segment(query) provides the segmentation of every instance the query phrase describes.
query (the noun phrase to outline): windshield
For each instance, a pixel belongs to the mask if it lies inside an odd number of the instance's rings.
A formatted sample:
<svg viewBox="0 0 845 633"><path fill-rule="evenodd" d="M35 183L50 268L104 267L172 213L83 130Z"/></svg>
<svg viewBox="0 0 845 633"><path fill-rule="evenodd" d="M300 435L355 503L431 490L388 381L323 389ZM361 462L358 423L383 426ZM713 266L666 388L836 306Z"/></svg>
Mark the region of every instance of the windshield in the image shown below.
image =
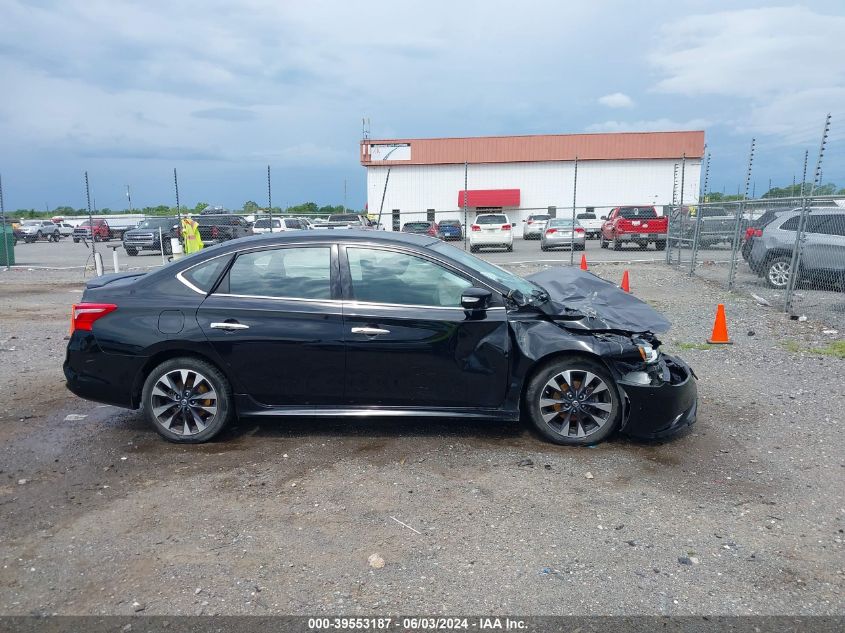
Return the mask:
<svg viewBox="0 0 845 633"><path fill-rule="evenodd" d="M484 225L489 224L503 224L507 223L507 218L503 215L481 215L476 218L476 224Z"/></svg>
<svg viewBox="0 0 845 633"><path fill-rule="evenodd" d="M570 228L574 225L571 219L556 218L549 221L547 228Z"/></svg>
<svg viewBox="0 0 845 633"><path fill-rule="evenodd" d="M23 223L23 226L39 226L41 223L37 221L27 221Z"/></svg>
<svg viewBox="0 0 845 633"><path fill-rule="evenodd" d="M173 226L176 222L176 218L158 218L154 219L147 219L143 220L138 224L137 228L143 229L166 228Z"/></svg>
<svg viewBox="0 0 845 633"><path fill-rule="evenodd" d="M532 298L545 297L545 291L535 284L523 278L486 261L474 256L463 250L445 242L439 242L430 246L429 248L459 262L476 272L481 276L504 286L513 291L518 291L528 300Z"/></svg>

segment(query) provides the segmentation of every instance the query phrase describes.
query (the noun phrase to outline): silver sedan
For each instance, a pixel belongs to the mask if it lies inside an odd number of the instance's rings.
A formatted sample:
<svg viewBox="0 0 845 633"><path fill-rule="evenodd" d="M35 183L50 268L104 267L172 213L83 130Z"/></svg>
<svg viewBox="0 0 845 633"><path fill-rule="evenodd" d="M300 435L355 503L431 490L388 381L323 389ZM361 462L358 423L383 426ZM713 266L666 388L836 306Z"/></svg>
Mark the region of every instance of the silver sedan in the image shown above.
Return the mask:
<svg viewBox="0 0 845 633"><path fill-rule="evenodd" d="M541 235L540 247L542 251L547 251L554 248L568 248L572 247L575 250L585 250L586 236L585 231L576 220L573 226L572 219L558 218L549 219Z"/></svg>

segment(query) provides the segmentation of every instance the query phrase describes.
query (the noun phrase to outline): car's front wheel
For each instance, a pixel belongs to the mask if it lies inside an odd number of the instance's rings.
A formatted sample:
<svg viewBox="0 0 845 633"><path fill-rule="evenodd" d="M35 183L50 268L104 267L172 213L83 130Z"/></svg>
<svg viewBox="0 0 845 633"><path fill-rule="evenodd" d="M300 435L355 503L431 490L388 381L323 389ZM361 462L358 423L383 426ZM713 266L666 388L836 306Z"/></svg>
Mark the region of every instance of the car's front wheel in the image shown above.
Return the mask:
<svg viewBox="0 0 845 633"><path fill-rule="evenodd" d="M165 361L150 372L143 386L142 399L145 416L159 434L169 441L179 443L201 443L209 440L219 433L234 417L234 410L231 386L226 378L216 367L205 361L189 357L182 357Z"/></svg>
<svg viewBox="0 0 845 633"><path fill-rule="evenodd" d="M554 359L542 366L531 379L525 394L525 406L530 420L541 435L552 442L565 445L591 445L606 439L618 428L622 417L621 399L616 385L607 369L599 362L583 357L569 356Z"/></svg>
<svg viewBox="0 0 845 633"><path fill-rule="evenodd" d="M781 289L785 288L789 282L789 278L791 266L791 256L778 256L769 261L766 268L766 280L769 286L773 288Z"/></svg>

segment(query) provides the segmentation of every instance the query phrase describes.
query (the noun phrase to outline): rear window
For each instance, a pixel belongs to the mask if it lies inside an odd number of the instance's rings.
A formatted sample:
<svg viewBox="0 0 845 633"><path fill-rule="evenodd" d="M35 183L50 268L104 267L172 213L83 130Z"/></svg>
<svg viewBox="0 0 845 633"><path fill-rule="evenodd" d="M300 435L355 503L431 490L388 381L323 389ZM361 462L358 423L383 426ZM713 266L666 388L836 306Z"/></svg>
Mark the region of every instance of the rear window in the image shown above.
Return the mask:
<svg viewBox="0 0 845 633"><path fill-rule="evenodd" d="M544 221L549 220L551 216L547 214L543 215L530 215L528 219L536 221Z"/></svg>
<svg viewBox="0 0 845 633"><path fill-rule="evenodd" d="M507 219L505 215L481 215L476 218L476 224L484 225L499 224L503 224L507 223Z"/></svg>
<svg viewBox="0 0 845 633"><path fill-rule="evenodd" d="M580 213L582 214L577 214L577 219L582 220L595 220L597 216L593 213Z"/></svg>
<svg viewBox="0 0 845 633"><path fill-rule="evenodd" d="M459 220L441 220L440 223L441 226L460 226L460 223L461 224Z"/></svg>
<svg viewBox="0 0 845 633"><path fill-rule="evenodd" d="M648 207L621 207L618 214L623 218L630 219L646 219L658 217L655 208L650 206Z"/></svg>
<svg viewBox="0 0 845 633"><path fill-rule="evenodd" d="M359 220L359 216L355 214L336 214L329 217L329 222L353 222Z"/></svg>
<svg viewBox="0 0 845 633"><path fill-rule="evenodd" d="M571 227L573 224L572 219L557 218L549 220L548 227L553 228Z"/></svg>
<svg viewBox="0 0 845 633"><path fill-rule="evenodd" d="M302 227L301 226L298 220L294 219L285 219L285 224L286 228L293 229L299 229Z"/></svg>
<svg viewBox="0 0 845 633"><path fill-rule="evenodd" d="M410 222L403 225L403 230L428 230L431 225L427 222Z"/></svg>

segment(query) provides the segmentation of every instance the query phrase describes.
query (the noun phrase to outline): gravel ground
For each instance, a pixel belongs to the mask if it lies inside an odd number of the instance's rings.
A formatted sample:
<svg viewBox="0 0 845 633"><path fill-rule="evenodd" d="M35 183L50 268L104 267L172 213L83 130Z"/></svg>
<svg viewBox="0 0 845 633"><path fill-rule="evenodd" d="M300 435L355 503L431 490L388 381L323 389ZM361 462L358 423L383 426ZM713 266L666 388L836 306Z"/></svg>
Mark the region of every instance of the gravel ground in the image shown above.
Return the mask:
<svg viewBox="0 0 845 633"><path fill-rule="evenodd" d="M81 293L80 271L14 271L0 273L0 614L321 614L473 613L568 614L845 614L845 534L844 360L812 351L840 338L824 323L791 321L743 293L727 294L722 288L655 264L630 265L632 290L673 319L665 347L687 359L699 375L700 421L691 431L666 443L642 444L619 437L591 449L566 449L545 443L519 424L369 420L351 421L242 421L217 442L184 448L162 442L138 414L82 401L65 391L61 372L70 303ZM702 350L718 302L725 302L734 345ZM623 268L611 264L593 267L596 274L619 281ZM374 553L384 561L383 567L367 564ZM535 266L513 266L518 273L532 272Z"/></svg>

